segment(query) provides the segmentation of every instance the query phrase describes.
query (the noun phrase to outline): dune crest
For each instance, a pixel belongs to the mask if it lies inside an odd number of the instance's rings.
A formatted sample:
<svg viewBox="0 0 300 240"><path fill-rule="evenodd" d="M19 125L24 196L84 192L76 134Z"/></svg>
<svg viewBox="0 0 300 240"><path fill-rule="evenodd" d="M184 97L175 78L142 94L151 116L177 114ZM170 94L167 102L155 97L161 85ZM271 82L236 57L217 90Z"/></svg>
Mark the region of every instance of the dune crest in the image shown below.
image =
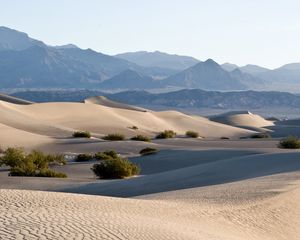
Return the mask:
<svg viewBox="0 0 300 240"><path fill-rule="evenodd" d="M251 131L214 122L204 118L191 116L175 111L166 111L158 112L150 111L146 112L129 109L115 108L95 104L73 103L37 103L29 105L19 105L6 102L1 102L0 107L0 123L4 124L17 129L42 135L54 137L64 137L71 136L72 132L76 130L85 130L90 131L93 135L100 136L111 133L120 133L124 134L128 137L136 135L138 133L154 136L159 132L167 129L171 129L175 131L180 135L184 135L187 130L191 130L199 132L200 136L208 138L219 138L223 136L234 137L238 138L254 133ZM132 130L131 126L137 126L139 130Z"/></svg>
<svg viewBox="0 0 300 240"><path fill-rule="evenodd" d="M115 108L130 110L137 111L145 112L149 111L149 110L142 108L126 104L121 103L114 101L111 100L103 96L98 96L96 97L92 97L84 100L84 103L89 104L96 104L108 107Z"/></svg>
<svg viewBox="0 0 300 240"><path fill-rule="evenodd" d="M0 93L0 101L3 101L16 104L21 104L25 105L32 104L33 102L18 98L3 94Z"/></svg>
<svg viewBox="0 0 300 240"><path fill-rule="evenodd" d="M271 121L267 120L260 116L256 114L254 114L248 111L231 111L233 112L229 112L215 116L211 116L210 120L233 126L241 127L260 128L265 127L272 126L275 124Z"/></svg>

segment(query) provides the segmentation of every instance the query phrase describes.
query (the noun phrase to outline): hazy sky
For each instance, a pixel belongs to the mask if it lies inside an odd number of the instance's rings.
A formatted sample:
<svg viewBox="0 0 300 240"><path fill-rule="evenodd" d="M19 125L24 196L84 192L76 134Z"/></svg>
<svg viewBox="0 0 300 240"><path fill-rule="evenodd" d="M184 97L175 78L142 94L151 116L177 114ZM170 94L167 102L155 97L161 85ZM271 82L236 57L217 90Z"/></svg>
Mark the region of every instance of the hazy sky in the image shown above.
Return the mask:
<svg viewBox="0 0 300 240"><path fill-rule="evenodd" d="M273 68L289 62L300 62L300 0L294 0L42 0L0 0L0 25L26 32L31 36L52 45L60 45L72 42L82 48L90 48L108 54L113 54L130 51L144 50L151 51L158 50L166 52L193 56L201 60L212 58L220 63L227 62L236 63L240 65L251 63Z"/></svg>

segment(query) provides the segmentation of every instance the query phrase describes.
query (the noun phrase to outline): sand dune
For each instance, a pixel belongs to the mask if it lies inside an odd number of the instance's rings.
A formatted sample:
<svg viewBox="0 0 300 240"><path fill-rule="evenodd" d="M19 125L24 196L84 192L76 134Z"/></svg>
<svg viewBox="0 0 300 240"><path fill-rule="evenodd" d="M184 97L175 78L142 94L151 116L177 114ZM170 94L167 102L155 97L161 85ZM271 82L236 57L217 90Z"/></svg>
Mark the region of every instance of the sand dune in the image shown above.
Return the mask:
<svg viewBox="0 0 300 240"><path fill-rule="evenodd" d="M227 184L218 186L210 192L203 188L204 194L200 195L191 202L181 199L176 201L162 197L158 200L149 198L145 200L141 199L124 199L94 196L46 192L11 190L0 190L0 235L6 239L124 239L185 239L230 240L234 239L255 240L281 240L285 239L294 240L299 239L300 233L299 225L300 219L300 187L299 182L292 185L279 188L275 186L272 194L266 189L253 190L256 183L260 186L264 179L256 182L241 182L237 185L233 184ZM184 196L185 191L178 191L175 196ZM236 199L232 196L243 196L242 198ZM220 198L220 193L227 193Z"/></svg>
<svg viewBox="0 0 300 240"><path fill-rule="evenodd" d="M17 129L0 123L0 130L1 134L0 141L0 147L4 148L9 147L22 147L26 146L26 148L37 148L40 146L47 144L51 144L53 143L53 139L49 138L49 137Z"/></svg>
<svg viewBox="0 0 300 240"><path fill-rule="evenodd" d="M95 97L92 97L87 99L86 98L84 102L88 104L96 104L108 107L115 108L125 109L129 110L145 112L149 111L149 110L142 108L130 105L125 104L110 100L107 98L103 96L99 96Z"/></svg>
<svg viewBox="0 0 300 240"><path fill-rule="evenodd" d="M16 104L22 104L26 105L34 103L33 102L25 100L18 98L3 94L0 93L0 101L4 101Z"/></svg>
<svg viewBox="0 0 300 240"><path fill-rule="evenodd" d="M247 111L237 111L233 112L230 112L215 116L211 117L210 119L221 123L226 124L233 126L246 127L255 128L259 128L263 127L272 126L274 125L274 123L265 119L260 116Z"/></svg>
<svg viewBox="0 0 300 240"><path fill-rule="evenodd" d="M263 154L246 156L229 159L221 159L209 162L203 161L199 161L199 164L174 170L167 171L136 178L129 179L125 181L118 181L103 183L93 183L73 188L67 189L65 190L69 192L92 194L112 196L123 197L128 197L169 191L190 188L219 184L229 182L281 173L296 171L300 170L300 152L291 152L286 153L281 153ZM146 188L142 186L148 186Z"/></svg>
<svg viewBox="0 0 300 240"><path fill-rule="evenodd" d="M174 111L154 112L144 112L133 110L114 108L94 104L72 103L45 103L26 105L18 105L5 102L0 102L0 123L5 124L18 129L48 136L61 137L71 136L72 131L77 130L87 130L98 136L110 133L123 133L129 137L140 133L153 136L159 132L167 129L171 129L182 135L188 130L198 131L201 136L209 138L219 138L223 136L234 137L238 138L252 134L251 131L222 124L214 122L204 118L197 118ZM137 126L139 130L132 130L131 126Z"/></svg>
<svg viewBox="0 0 300 240"><path fill-rule="evenodd" d="M147 146L153 146L161 150L158 154L150 156L130 158L142 167L141 175L130 179L118 180L99 180L94 177L90 168L94 162L80 163L70 163L65 166L56 166L56 170L68 173L69 179L7 177L8 170L2 168L0 172L0 239L199 239L216 240L221 239L270 240L299 239L300 207L300 151L278 149L276 139L258 141L238 139L256 132L235 126L256 129L282 127L255 115L246 112L232 113L218 118L217 122L198 116L191 116L175 111L149 111L113 102L103 98L92 98L83 103L47 103L22 105L0 100L0 143L2 147L11 146L24 146L28 149L37 149L47 152L62 152L70 156L82 152L95 152L109 149L113 149L126 156L136 156L139 150ZM111 142L99 139L103 134L114 133L123 133L128 137L138 134L153 136L166 129L171 129L180 134L178 138L167 140L155 140L151 143L127 141ZM70 136L76 130L87 130L93 133L93 139L75 139ZM205 140L191 139L182 137L187 130L197 131ZM68 192L112 196L108 197L66 193L31 191L33 190ZM220 137L229 137L231 140L220 140ZM131 126L137 126L139 130L133 130ZM29 189L27 190L8 190L10 189ZM129 199L116 197L134 197Z"/></svg>

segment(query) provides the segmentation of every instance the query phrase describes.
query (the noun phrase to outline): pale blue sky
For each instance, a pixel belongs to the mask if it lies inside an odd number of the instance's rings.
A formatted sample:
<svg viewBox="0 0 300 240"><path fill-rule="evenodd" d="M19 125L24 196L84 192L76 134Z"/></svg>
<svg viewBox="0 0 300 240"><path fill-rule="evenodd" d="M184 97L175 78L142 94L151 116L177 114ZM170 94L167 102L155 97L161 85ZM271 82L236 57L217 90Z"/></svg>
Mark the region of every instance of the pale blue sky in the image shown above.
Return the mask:
<svg viewBox="0 0 300 240"><path fill-rule="evenodd" d="M90 48L108 54L113 54L130 51L144 50L151 51L158 50L166 52L193 56L201 60L212 58L220 63L227 62L236 63L240 65L251 63L273 68L289 62L300 62L300 0L178 0L42 0L0 0L0 25L9 27L26 32L31 36L52 45L60 45L72 42L82 48Z"/></svg>

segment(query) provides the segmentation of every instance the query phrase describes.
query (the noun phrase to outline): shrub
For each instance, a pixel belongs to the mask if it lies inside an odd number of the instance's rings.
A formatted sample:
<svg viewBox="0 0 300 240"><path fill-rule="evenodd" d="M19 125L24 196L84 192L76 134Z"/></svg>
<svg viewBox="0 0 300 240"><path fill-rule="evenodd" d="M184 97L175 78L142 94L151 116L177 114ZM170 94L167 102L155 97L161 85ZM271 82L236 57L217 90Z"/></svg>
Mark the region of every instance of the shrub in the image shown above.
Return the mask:
<svg viewBox="0 0 300 240"><path fill-rule="evenodd" d="M151 139L149 137L142 135L137 135L133 137L132 136L131 140L136 141L140 141L151 142Z"/></svg>
<svg viewBox="0 0 300 240"><path fill-rule="evenodd" d="M231 139L228 137L222 137L219 139L226 140Z"/></svg>
<svg viewBox="0 0 300 240"><path fill-rule="evenodd" d="M4 155L1 158L1 163L0 165L5 165L11 167L11 168L16 167L22 164L25 158L24 148L8 148L4 151Z"/></svg>
<svg viewBox="0 0 300 240"><path fill-rule="evenodd" d="M91 138L91 133L87 131L77 131L73 133L73 137L76 138Z"/></svg>
<svg viewBox="0 0 300 240"><path fill-rule="evenodd" d="M48 172L49 177L62 177L62 174L54 172L48 169L50 163L57 163L61 164L65 162L63 155L45 155L44 153L37 151L32 151L27 155L22 148L8 148L4 153L4 154L1 158L1 164L3 164L10 167L10 171L9 176L41 176L44 172L44 176ZM51 171L51 175L49 171Z"/></svg>
<svg viewBox="0 0 300 240"><path fill-rule="evenodd" d="M138 127L137 126L133 126L131 127L130 128L130 129L137 130L138 130Z"/></svg>
<svg viewBox="0 0 300 240"><path fill-rule="evenodd" d="M34 176L41 177L48 177L63 178L67 178L67 175L65 173L57 172L54 171L49 169L44 169L40 171Z"/></svg>
<svg viewBox="0 0 300 240"><path fill-rule="evenodd" d="M139 152L141 155L146 155L153 154L157 153L157 149L155 148L148 147L143 149Z"/></svg>
<svg viewBox="0 0 300 240"><path fill-rule="evenodd" d="M188 137L194 138L198 138L199 137L199 133L194 131L187 131L185 135Z"/></svg>
<svg viewBox="0 0 300 240"><path fill-rule="evenodd" d="M109 134L103 137L104 140L115 141L120 141L125 139L125 136L122 134L115 133L113 134Z"/></svg>
<svg viewBox="0 0 300 240"><path fill-rule="evenodd" d="M93 156L89 154L81 154L77 155L77 156L75 160L77 162L84 162L89 161L93 159Z"/></svg>
<svg viewBox="0 0 300 240"><path fill-rule="evenodd" d="M128 159L118 158L120 157L113 159L105 160L99 163L93 165L91 169L97 177L101 178L102 179L121 179L127 177L128 177L139 174L140 170L139 166L136 166L138 165L131 163Z"/></svg>
<svg viewBox="0 0 300 240"><path fill-rule="evenodd" d="M166 131L160 133L155 137L158 139L174 138L176 136L176 132L175 132L172 130L164 130Z"/></svg>
<svg viewBox="0 0 300 240"><path fill-rule="evenodd" d="M63 154L50 154L46 156L47 160L49 163L50 164L62 165L66 165L67 163Z"/></svg>
<svg viewBox="0 0 300 240"><path fill-rule="evenodd" d="M94 155L94 158L98 160L107 160L114 159L118 157L118 155L115 151L111 150L109 151L99 152Z"/></svg>
<svg viewBox="0 0 300 240"><path fill-rule="evenodd" d="M35 176L35 175L37 168L33 161L34 160L28 157L25 157L22 162L17 165L18 166L11 167L9 176Z"/></svg>
<svg viewBox="0 0 300 240"><path fill-rule="evenodd" d="M297 137L293 136L289 136L286 138L281 140L279 144L279 147L283 148L292 149L299 149L300 147L300 141Z"/></svg>
<svg viewBox="0 0 300 240"><path fill-rule="evenodd" d="M267 132L262 132L264 133L260 133L252 135L251 138L271 138L271 135Z"/></svg>

